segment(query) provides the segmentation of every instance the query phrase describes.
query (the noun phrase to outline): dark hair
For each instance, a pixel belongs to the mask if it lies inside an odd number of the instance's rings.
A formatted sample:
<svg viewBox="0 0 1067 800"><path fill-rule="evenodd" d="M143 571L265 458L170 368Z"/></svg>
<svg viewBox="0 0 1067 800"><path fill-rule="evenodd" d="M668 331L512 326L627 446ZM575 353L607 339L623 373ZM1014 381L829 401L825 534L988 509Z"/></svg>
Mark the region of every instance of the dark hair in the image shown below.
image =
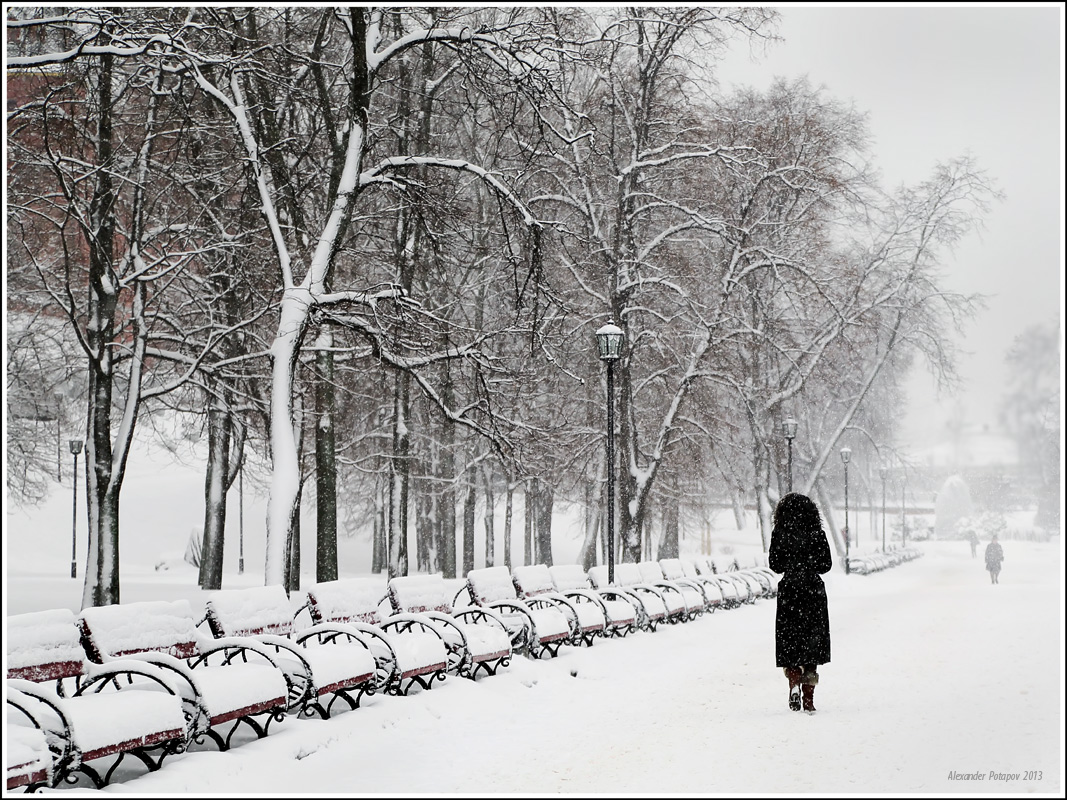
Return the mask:
<svg viewBox="0 0 1067 800"><path fill-rule="evenodd" d="M821 519L817 506L811 499L803 494L791 492L782 497L775 508L773 522L775 528L799 530L822 530Z"/></svg>

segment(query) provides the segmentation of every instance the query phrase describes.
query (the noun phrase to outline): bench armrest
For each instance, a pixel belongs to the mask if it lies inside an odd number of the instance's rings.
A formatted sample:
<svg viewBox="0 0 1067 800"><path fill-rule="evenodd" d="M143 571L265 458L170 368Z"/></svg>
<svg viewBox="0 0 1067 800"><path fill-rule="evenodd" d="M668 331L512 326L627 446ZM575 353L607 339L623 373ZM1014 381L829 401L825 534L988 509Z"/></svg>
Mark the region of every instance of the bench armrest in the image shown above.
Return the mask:
<svg viewBox="0 0 1067 800"><path fill-rule="evenodd" d="M171 695L182 696L182 683L179 677L165 668L133 657L124 657L100 664L90 662L86 664L86 673L79 680L74 696L101 692L109 683L118 689L122 688L117 678L124 676L128 678L128 685L132 683L132 676L139 675L161 686Z"/></svg>
<svg viewBox="0 0 1067 800"><path fill-rule="evenodd" d="M566 617L572 641L579 633L580 623L578 613L572 602L560 594L554 593L534 596L527 599L527 603L533 608L546 608L558 610Z"/></svg>
<svg viewBox="0 0 1067 800"><path fill-rule="evenodd" d="M73 739L74 734L69 720L63 709L63 700L48 688L27 680L8 678L6 685L6 703L21 712L44 736L52 757L52 781L54 786L79 758Z"/></svg>
<svg viewBox="0 0 1067 800"><path fill-rule="evenodd" d="M215 639L203 638L198 642L200 653L190 659L190 666L194 669L199 666L208 664L210 658L215 655L222 655L221 664L228 664L238 659L247 661L250 653L256 654L280 671L284 673L276 658L271 652L269 647L250 637L240 637L228 636Z"/></svg>
<svg viewBox="0 0 1067 800"><path fill-rule="evenodd" d="M392 684L398 671L397 655L391 643L382 630L362 622L334 623L318 623L300 632L296 641L302 645L309 641L314 641L324 645L340 641L357 643L366 648L375 661L375 684L377 689L385 691ZM370 644L371 640L385 650L385 656L380 652L376 654Z"/></svg>
<svg viewBox="0 0 1067 800"><path fill-rule="evenodd" d="M156 651L146 651L128 656L103 656L104 660L100 667L117 667L121 669L123 663L129 662L138 667L149 665L157 668L163 672L182 698L184 712L189 725L190 735L205 729L209 724L209 712L203 700L203 692L194 678L191 666L183 660L170 654Z"/></svg>
<svg viewBox="0 0 1067 800"><path fill-rule="evenodd" d="M516 600L500 599L479 607L484 610L493 611L494 621L498 620L504 626L513 650L520 650L530 647L537 639L537 634L535 622L528 606ZM523 627L512 635L498 612L517 614L523 619ZM465 609L461 612L456 612L454 616L463 620L471 609ZM476 625L479 620L475 619Z"/></svg>
<svg viewBox="0 0 1067 800"><path fill-rule="evenodd" d="M467 637L458 623L460 619L436 610L417 613L403 612L390 616L388 622L401 618L414 623L422 619L432 627L436 624L436 628L444 643L448 654L448 669L456 674L463 672L473 661Z"/></svg>

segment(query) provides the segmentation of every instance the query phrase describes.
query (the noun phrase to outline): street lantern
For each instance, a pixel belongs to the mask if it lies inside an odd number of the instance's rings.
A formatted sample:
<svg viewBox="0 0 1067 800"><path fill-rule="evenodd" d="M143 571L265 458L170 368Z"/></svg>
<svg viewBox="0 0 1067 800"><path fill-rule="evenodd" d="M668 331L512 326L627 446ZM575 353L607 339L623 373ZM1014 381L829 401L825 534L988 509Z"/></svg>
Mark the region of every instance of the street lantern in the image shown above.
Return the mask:
<svg viewBox="0 0 1067 800"><path fill-rule="evenodd" d="M624 338L624 331L612 323L608 323L595 332L600 359L606 363L607 369L607 508L607 527L606 536L608 575L608 584L613 586L614 574L614 549L615 545L614 528L614 425L613 402L613 369L615 361L621 357Z"/></svg>
<svg viewBox="0 0 1067 800"><path fill-rule="evenodd" d="M882 552L886 553L886 480L888 471L886 467L879 467L879 473L882 484Z"/></svg>
<svg viewBox="0 0 1067 800"><path fill-rule="evenodd" d="M846 548L845 570L846 574L850 573L849 555L850 551L849 509L848 490L848 466L851 456L851 449L846 446L840 450L840 454L844 467L845 503L845 517L844 536Z"/></svg>
<svg viewBox="0 0 1067 800"><path fill-rule="evenodd" d="M797 432L798 424L796 420L792 418L788 418L782 424L783 430L783 434L787 441L788 457L788 467L787 471L788 479L788 493L793 491L792 449L792 442Z"/></svg>
<svg viewBox="0 0 1067 800"><path fill-rule="evenodd" d="M73 457L73 477L72 481L73 487L72 521L72 548L71 567L70 578L77 578L76 557L77 502L78 468L78 458L83 446L83 441L80 439L70 439L68 442L69 449Z"/></svg>

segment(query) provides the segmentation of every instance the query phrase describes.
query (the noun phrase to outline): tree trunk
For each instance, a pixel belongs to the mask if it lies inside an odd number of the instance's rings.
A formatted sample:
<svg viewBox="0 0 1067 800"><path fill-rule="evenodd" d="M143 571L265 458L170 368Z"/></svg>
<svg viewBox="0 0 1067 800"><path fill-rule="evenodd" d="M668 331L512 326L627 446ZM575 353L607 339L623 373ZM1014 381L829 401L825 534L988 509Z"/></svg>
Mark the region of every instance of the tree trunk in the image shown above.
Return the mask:
<svg viewBox="0 0 1067 800"><path fill-rule="evenodd" d="M514 488L513 484L509 481L507 486L505 512L504 531L504 537L503 541L504 551L505 565L510 571L512 567L512 531Z"/></svg>
<svg viewBox="0 0 1067 800"><path fill-rule="evenodd" d="M456 497L455 456L456 426L453 421L445 418L442 429L436 486L437 510L435 537L435 546L439 561L439 569L445 578L456 578ZM451 373L445 364L443 377L442 396L447 406L451 406L454 400Z"/></svg>
<svg viewBox="0 0 1067 800"><path fill-rule="evenodd" d="M583 483L584 533L583 542L579 550L577 561L587 571L598 563L597 554L597 543L602 540L597 536L601 525L601 504L593 501L597 494L597 488L599 481L592 481L587 478Z"/></svg>
<svg viewBox="0 0 1067 800"><path fill-rule="evenodd" d="M554 504L554 488L539 480L539 487L536 497L536 559L535 563L553 566L552 546L552 515Z"/></svg>
<svg viewBox="0 0 1067 800"><path fill-rule="evenodd" d="M283 584L288 594L300 590L301 552L301 526L300 513L303 485L301 480L293 510L293 517L289 526L289 537L286 543L285 556L285 571Z"/></svg>
<svg viewBox="0 0 1067 800"><path fill-rule="evenodd" d="M524 556L523 565L532 565L534 556L533 544L535 493L534 482L531 480L527 480L524 490Z"/></svg>
<svg viewBox="0 0 1067 800"><path fill-rule="evenodd" d="M485 567L495 566L495 515L494 511L495 499L493 488L493 468L487 461L483 468L483 480L485 499L484 525L485 531Z"/></svg>
<svg viewBox="0 0 1067 800"><path fill-rule="evenodd" d="M386 518L387 508L387 495L386 486L388 481L380 471L375 479L372 556L372 562L371 569L374 574L379 574L386 568L387 546L386 536L387 526Z"/></svg>
<svg viewBox="0 0 1067 800"><path fill-rule="evenodd" d="M832 511L833 505L826 493L823 483L820 481L816 486L816 491L822 511L822 516L826 524L830 537L838 556L838 563L843 565L846 557L846 550L841 533L838 529Z"/></svg>
<svg viewBox="0 0 1067 800"><path fill-rule="evenodd" d="M96 89L99 104L97 125L96 184L90 207L89 268L89 305L86 338L89 351L88 432L86 439L87 506L89 517L89 547L81 607L119 604L118 521L118 487L113 484L112 465L111 417L114 365L111 345L115 332L116 295L117 277L114 272L113 257L115 223L113 186L111 177L112 145L111 107L112 55L105 54L100 57Z"/></svg>
<svg viewBox="0 0 1067 800"><path fill-rule="evenodd" d="M432 479L433 471L437 469L435 456L431 456L430 475L412 476L411 486L414 496L416 555L416 572L429 574L439 571L436 562L435 536L438 502L438 494ZM417 467L413 464L413 470Z"/></svg>
<svg viewBox="0 0 1067 800"><path fill-rule="evenodd" d="M331 350L332 338L330 332L324 329L320 333L316 344L318 373L316 377L315 394L317 416L315 432L316 481L316 581L321 582L337 580L338 575L337 508L337 492L334 417L336 400L334 386L334 362Z"/></svg>
<svg viewBox="0 0 1067 800"><path fill-rule="evenodd" d="M231 443L232 417L225 394L220 396L218 388L209 396L208 425L208 457L205 479L205 513L199 575L199 584L203 590L218 590L222 588L226 513L227 479L230 473L229 462Z"/></svg>
<svg viewBox="0 0 1067 800"><path fill-rule="evenodd" d="M463 507L463 531L462 564L463 570L460 576L464 576L474 568L475 522L476 498L476 471L474 467L469 467L466 471L467 482Z"/></svg>
<svg viewBox="0 0 1067 800"><path fill-rule="evenodd" d="M663 505L663 535L656 554L656 559L678 558L680 553L679 530L679 519L680 515L678 503L675 497L665 498Z"/></svg>
<svg viewBox="0 0 1067 800"><path fill-rule="evenodd" d="M397 378L394 399L393 455L391 466L388 573L390 578L408 575L408 549L407 545L408 527L409 454L410 444L407 415L409 407L408 398L410 378L407 373L400 373Z"/></svg>

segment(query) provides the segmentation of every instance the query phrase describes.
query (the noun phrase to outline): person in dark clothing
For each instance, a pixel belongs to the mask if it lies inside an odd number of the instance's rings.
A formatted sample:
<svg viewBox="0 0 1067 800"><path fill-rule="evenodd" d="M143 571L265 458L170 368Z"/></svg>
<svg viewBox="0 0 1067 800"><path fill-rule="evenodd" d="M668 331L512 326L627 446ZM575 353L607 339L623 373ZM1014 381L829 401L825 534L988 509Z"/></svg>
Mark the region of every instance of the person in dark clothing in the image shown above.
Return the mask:
<svg viewBox="0 0 1067 800"><path fill-rule="evenodd" d="M976 555L976 551L979 540L977 534L973 531L968 531L968 538L970 545L972 557L973 559Z"/></svg>
<svg viewBox="0 0 1067 800"><path fill-rule="evenodd" d="M832 565L831 554L818 509L811 499L801 493L789 493L781 498L775 509L768 565L775 572L784 574L778 585L775 635L776 647L776 665L783 668L789 683L789 709L814 713L814 689L819 679L816 666L829 662L831 653L828 608L824 583L820 575L829 571Z"/></svg>
<svg viewBox="0 0 1067 800"><path fill-rule="evenodd" d="M999 584L999 574L1004 556L1002 548L998 541L998 536L994 534L986 548L985 553L985 558L986 568L990 573L992 584Z"/></svg>

